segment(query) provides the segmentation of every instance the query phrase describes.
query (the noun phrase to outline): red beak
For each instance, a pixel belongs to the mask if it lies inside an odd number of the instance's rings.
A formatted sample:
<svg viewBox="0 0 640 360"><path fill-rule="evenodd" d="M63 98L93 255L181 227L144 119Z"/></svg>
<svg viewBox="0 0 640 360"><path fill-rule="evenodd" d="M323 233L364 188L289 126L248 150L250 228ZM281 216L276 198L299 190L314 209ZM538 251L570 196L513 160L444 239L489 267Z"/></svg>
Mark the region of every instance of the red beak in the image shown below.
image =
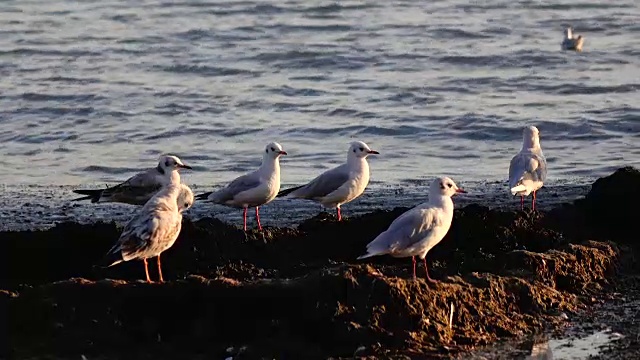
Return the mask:
<svg viewBox="0 0 640 360"><path fill-rule="evenodd" d="M456 191L456 193L466 193L468 192L460 188L459 187Z"/></svg>
<svg viewBox="0 0 640 360"><path fill-rule="evenodd" d="M370 150L366 153L371 154L379 154L379 152L374 150Z"/></svg>
<svg viewBox="0 0 640 360"><path fill-rule="evenodd" d="M282 155L288 155L286 151L280 151L279 154Z"/></svg>

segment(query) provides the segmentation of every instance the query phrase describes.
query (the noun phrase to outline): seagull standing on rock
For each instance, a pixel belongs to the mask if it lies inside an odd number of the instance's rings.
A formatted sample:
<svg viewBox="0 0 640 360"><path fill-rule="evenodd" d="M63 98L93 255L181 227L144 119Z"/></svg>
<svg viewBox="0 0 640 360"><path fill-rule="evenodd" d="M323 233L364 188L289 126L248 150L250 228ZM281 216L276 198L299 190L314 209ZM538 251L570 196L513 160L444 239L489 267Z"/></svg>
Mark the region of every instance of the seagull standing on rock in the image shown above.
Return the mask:
<svg viewBox="0 0 640 360"><path fill-rule="evenodd" d="M542 187L547 175L547 163L540 145L539 130L534 126L529 126L524 128L523 133L523 145L521 151L511 159L509 170L509 185L510 191L514 196L518 195L521 196L521 209L524 210L524 198L533 192L532 205L532 209L535 210L536 191Z"/></svg>
<svg viewBox="0 0 640 360"><path fill-rule="evenodd" d="M115 246L107 254L107 258L110 264L107 268L127 260L142 259L145 267L146 281L151 284L148 269L147 258L157 257L159 281L164 282L161 269L160 254L171 247L179 236L182 222L182 212L191 207L194 201L194 194L186 184L170 184L162 189L148 201L136 216L128 222Z"/></svg>
<svg viewBox="0 0 640 360"><path fill-rule="evenodd" d="M423 261L427 280L432 283L437 282L429 277L426 259L427 253L444 238L450 228L452 222L454 205L451 197L458 193L467 193L463 189L459 188L452 179L445 177L433 179L430 186L428 202L417 206L401 215L392 222L388 229L379 235L367 245L367 253L356 259L360 259L387 254L397 258L404 257L412 257L413 265L413 278L416 279L416 256L420 257Z"/></svg>
<svg viewBox="0 0 640 360"><path fill-rule="evenodd" d="M117 202L133 205L143 205L149 201L162 187L171 184L181 184L181 178L178 169L192 169L192 167L184 164L177 156L167 155L161 155L157 166L135 175L122 183L112 187L104 189L72 190L76 194L87 195L83 197L74 199L72 201L89 200L93 203Z"/></svg>
<svg viewBox="0 0 640 360"><path fill-rule="evenodd" d="M195 197L199 200L204 200L233 207L243 208L244 229L245 233L247 229L247 215L248 207L255 207L256 218L259 230L262 230L259 215L259 207L272 201L276 196L280 188L280 168L279 159L281 155L287 155L280 144L273 142L266 146L261 166L255 171L239 177L234 180L225 187L215 192L208 192Z"/></svg>
<svg viewBox="0 0 640 360"><path fill-rule="evenodd" d="M276 197L289 196L293 198L308 199L318 202L327 208L336 208L338 221L341 221L341 205L349 202L360 196L364 191L369 182L370 174L369 166L366 157L372 154L379 154L379 152L371 149L367 144L361 141L351 142L348 152L346 163L325 172L320 175L305 185L295 187L283 190Z"/></svg>

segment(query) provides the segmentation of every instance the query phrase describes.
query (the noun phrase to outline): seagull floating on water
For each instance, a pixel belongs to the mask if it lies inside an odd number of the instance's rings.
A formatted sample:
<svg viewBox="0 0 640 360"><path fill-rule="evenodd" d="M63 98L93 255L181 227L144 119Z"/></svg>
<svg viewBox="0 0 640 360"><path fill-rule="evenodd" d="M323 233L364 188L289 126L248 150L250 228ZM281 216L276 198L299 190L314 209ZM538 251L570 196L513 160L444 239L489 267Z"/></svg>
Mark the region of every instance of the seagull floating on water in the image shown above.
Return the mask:
<svg viewBox="0 0 640 360"><path fill-rule="evenodd" d="M540 146L539 130L534 126L526 126L523 131L523 145L521 151L511 159L509 170L509 186L511 194L515 196L517 195L521 196L521 209L524 209L524 198L533 192L532 205L532 209L535 210L536 191L542 187L547 175L547 165L546 160Z"/></svg>
<svg viewBox="0 0 640 360"><path fill-rule="evenodd" d="M565 37L561 45L562 50L571 50L581 52L583 47L584 39L585 38L581 35L576 36L578 37L574 37L572 27L567 27L565 30Z"/></svg>
<svg viewBox="0 0 640 360"><path fill-rule="evenodd" d="M391 224L388 229L379 235L367 245L367 253L357 258L360 259L387 254L393 257L412 257L413 265L413 278L416 279L416 256L420 257L423 261L427 280L432 283L437 282L429 277L426 259L427 253L444 238L450 228L453 217L454 204L451 197L458 193L467 193L463 189L459 188L450 177L441 177L433 180L430 186L428 202L417 206L399 216Z"/></svg>
<svg viewBox="0 0 640 360"><path fill-rule="evenodd" d="M164 282L161 269L160 255L174 244L181 230L182 218L182 212L191 207L194 201L194 194L186 184L170 184L163 188L147 202L136 216L128 222L116 244L107 254L110 263L109 267L128 260L142 259L145 267L146 281L151 284L148 269L147 258L157 257L159 281Z"/></svg>
<svg viewBox="0 0 640 360"><path fill-rule="evenodd" d="M337 213L338 221L341 221L341 205L349 202L360 196L364 191L369 182L370 174L369 166L366 159L368 155L375 154L379 154L379 151L371 150L367 144L361 141L351 142L348 152L346 163L325 172L320 175L305 185L295 187L283 190L276 197L290 196L294 198L309 199L318 202L327 208L337 208Z"/></svg>
<svg viewBox="0 0 640 360"><path fill-rule="evenodd" d="M243 208L244 230L246 233L247 213L248 207L255 207L256 218L259 230L262 230L259 215L259 207L272 201L276 196L280 188L280 168L279 159L281 155L287 155L280 144L273 142L266 146L261 166L257 170L237 178L230 183L225 187L215 192L208 192L197 196L196 199L203 200L234 207Z"/></svg>
<svg viewBox="0 0 640 360"><path fill-rule="evenodd" d="M76 194L87 195L83 197L74 199L71 201L89 200L93 203L115 202L136 205L143 205L148 201L164 186L171 184L180 184L181 181L178 169L192 169L192 167L184 164L177 156L167 155L161 155L157 166L140 173L115 186L104 189L78 190L72 190Z"/></svg>

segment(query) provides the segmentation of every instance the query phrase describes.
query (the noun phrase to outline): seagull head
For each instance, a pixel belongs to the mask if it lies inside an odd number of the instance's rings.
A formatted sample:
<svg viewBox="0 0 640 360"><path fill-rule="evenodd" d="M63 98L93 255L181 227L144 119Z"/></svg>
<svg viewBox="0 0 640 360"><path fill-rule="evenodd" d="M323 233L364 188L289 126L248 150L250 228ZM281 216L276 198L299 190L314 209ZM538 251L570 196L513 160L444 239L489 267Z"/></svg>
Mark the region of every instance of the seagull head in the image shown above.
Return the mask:
<svg viewBox="0 0 640 360"><path fill-rule="evenodd" d="M276 159L280 157L282 155L287 155L287 152L283 150L282 146L278 143L276 142L272 142L268 144L267 144L265 148L265 157L270 158Z"/></svg>
<svg viewBox="0 0 640 360"><path fill-rule="evenodd" d="M179 184L180 190L177 197L178 212L182 212L188 209L193 205L194 201L194 195L192 191L188 186L184 184Z"/></svg>
<svg viewBox="0 0 640 360"><path fill-rule="evenodd" d="M537 127L533 126L526 126L523 130L523 148L527 148L538 147L540 146L539 139L539 135L540 133Z"/></svg>
<svg viewBox="0 0 640 360"><path fill-rule="evenodd" d="M351 143L348 152L348 157L365 158L369 155L374 154L379 154L379 152L371 149L367 144L361 141L356 141Z"/></svg>
<svg viewBox="0 0 640 360"><path fill-rule="evenodd" d="M170 155L162 155L159 160L158 168L163 170L165 174L170 174L174 170L183 169L181 168L188 169L192 169L192 167L185 164L176 156Z"/></svg>
<svg viewBox="0 0 640 360"><path fill-rule="evenodd" d="M430 187L430 194L438 194L442 196L446 196L451 197L458 193L467 193L466 191L458 187L452 179L448 177L441 177L433 180Z"/></svg>

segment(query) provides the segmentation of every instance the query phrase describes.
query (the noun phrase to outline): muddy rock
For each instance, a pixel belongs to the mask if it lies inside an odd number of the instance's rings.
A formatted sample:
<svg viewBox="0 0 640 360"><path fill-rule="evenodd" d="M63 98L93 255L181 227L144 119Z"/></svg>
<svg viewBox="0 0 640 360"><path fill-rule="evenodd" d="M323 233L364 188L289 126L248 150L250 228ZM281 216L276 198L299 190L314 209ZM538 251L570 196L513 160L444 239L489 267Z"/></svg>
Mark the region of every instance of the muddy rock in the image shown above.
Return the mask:
<svg viewBox="0 0 640 360"><path fill-rule="evenodd" d="M584 213L588 225L594 236L604 239L615 239L620 242L627 242L637 246L639 240L635 229L638 218L638 207L640 203L640 171L632 167L626 167L618 170L611 175L597 180L592 186L592 188L585 198L576 202Z"/></svg>
<svg viewBox="0 0 640 360"><path fill-rule="evenodd" d="M145 284L142 262L132 261L108 268L97 266L123 230L112 223L80 224L63 223L45 231L0 232L0 252L3 256L0 277L0 307L10 330L6 350L15 359L48 356L62 358L107 358L120 357L149 359L198 358L351 358L355 355L374 357L449 357L506 337L517 337L557 326L589 305L592 298L615 283L625 262L633 260L634 243L630 233L630 202L604 212L602 208L619 186L640 188L636 169L623 169L595 183L590 194L583 200L547 211L505 211L472 204L456 210L451 231L427 256L431 276L441 281L435 285L411 278L411 260L379 257L358 261L367 244L407 208L374 212L337 222L332 214L322 213L291 228L266 227L263 232L252 230L245 233L236 227L208 217L194 222L185 217L182 231L175 245L162 255L164 284ZM150 265L152 279L157 277L153 258ZM418 276L425 276L420 265ZM615 232L604 230L616 226Z"/></svg>

